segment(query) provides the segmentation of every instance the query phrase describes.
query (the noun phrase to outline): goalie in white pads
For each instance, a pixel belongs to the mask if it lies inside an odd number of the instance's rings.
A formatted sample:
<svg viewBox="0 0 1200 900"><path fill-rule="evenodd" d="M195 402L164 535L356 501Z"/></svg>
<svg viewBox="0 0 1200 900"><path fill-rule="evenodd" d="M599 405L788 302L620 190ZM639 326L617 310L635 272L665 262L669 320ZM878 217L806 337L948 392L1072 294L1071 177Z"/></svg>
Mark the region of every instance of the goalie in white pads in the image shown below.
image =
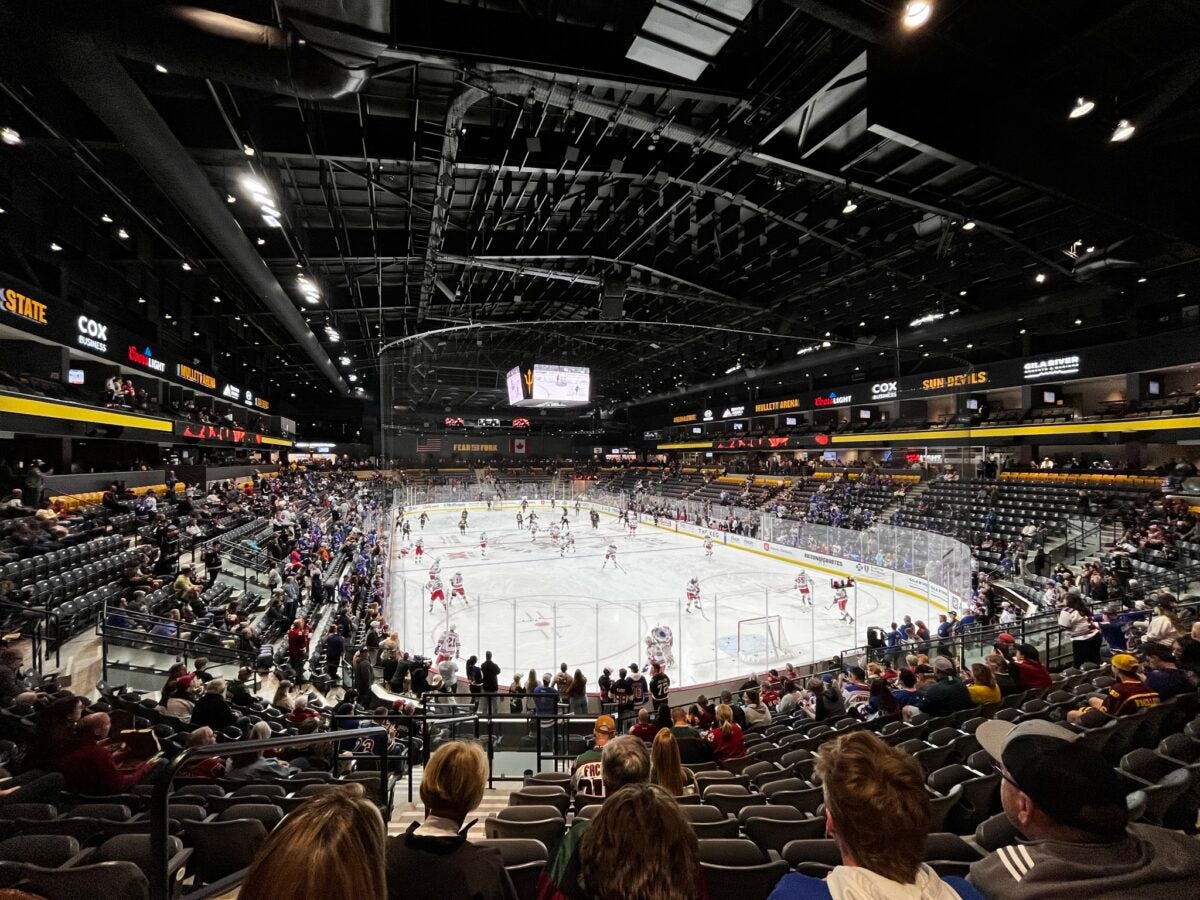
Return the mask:
<svg viewBox="0 0 1200 900"><path fill-rule="evenodd" d="M651 629L645 640L648 662L646 667L651 668L656 665L665 668L673 668L674 664L673 649L673 634L671 628L665 625L657 625Z"/></svg>
<svg viewBox="0 0 1200 900"><path fill-rule="evenodd" d="M700 609L700 586L698 578L693 576L686 585L686 592L687 604L686 611L690 613L692 609L693 604Z"/></svg>

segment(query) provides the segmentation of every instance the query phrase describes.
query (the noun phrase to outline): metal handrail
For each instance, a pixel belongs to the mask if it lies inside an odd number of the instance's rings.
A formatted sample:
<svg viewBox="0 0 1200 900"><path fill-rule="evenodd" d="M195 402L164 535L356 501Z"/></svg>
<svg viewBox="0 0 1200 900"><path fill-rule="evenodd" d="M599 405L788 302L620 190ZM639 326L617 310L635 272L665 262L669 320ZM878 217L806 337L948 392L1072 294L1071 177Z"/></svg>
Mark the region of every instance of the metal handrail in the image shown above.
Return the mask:
<svg viewBox="0 0 1200 900"><path fill-rule="evenodd" d="M223 756L238 756L258 751L293 746L310 746L314 744L339 742L347 738L346 732L334 732L288 736L264 740L219 744L184 749L171 759L155 785L151 800L150 822L151 855L148 874L151 900L171 900L170 876L168 870L168 851L169 823L168 808L171 785L183 765L194 760ZM380 757L380 797L386 797L388 788L388 748L385 740ZM388 736L387 728L382 727L353 730L353 736Z"/></svg>

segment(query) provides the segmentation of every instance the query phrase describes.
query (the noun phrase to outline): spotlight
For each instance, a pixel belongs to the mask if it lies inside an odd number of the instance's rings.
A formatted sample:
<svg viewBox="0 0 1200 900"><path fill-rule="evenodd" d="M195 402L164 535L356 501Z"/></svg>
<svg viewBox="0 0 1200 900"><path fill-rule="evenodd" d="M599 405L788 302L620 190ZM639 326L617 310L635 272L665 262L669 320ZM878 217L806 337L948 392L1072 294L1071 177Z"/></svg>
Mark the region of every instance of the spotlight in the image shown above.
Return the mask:
<svg viewBox="0 0 1200 900"><path fill-rule="evenodd" d="M902 23L905 28L910 30L918 28L926 24L931 17L933 5L929 0L911 0L905 5L902 17Z"/></svg>
<svg viewBox="0 0 1200 900"><path fill-rule="evenodd" d="M212 298L212 302L218 305L221 301L221 297L220 299L219 295L214 295Z"/></svg>
<svg viewBox="0 0 1200 900"><path fill-rule="evenodd" d="M252 146L248 144L244 144L242 149L245 156L249 157L253 157L256 151Z"/></svg>
<svg viewBox="0 0 1200 900"><path fill-rule="evenodd" d="M1144 283L1148 280L1146 276L1142 276L1137 279L1138 284L1139 283Z"/></svg>
<svg viewBox="0 0 1200 900"><path fill-rule="evenodd" d="M18 131L8 126L0 127L0 141L7 145L14 146L22 143L22 138Z"/></svg>
<svg viewBox="0 0 1200 900"><path fill-rule="evenodd" d="M236 202L236 197L231 194L227 194L226 201L228 204L232 204Z"/></svg>
<svg viewBox="0 0 1200 900"><path fill-rule="evenodd" d="M256 240L256 244L260 246L265 245L266 242L264 238L260 237L259 236Z"/></svg>
<svg viewBox="0 0 1200 900"><path fill-rule="evenodd" d="M129 238L129 234L127 230L123 228L119 228L117 234L118 238L122 240L126 240Z"/></svg>
<svg viewBox="0 0 1200 900"><path fill-rule="evenodd" d="M971 231L975 229L976 223L972 220L967 220L962 226L963 231Z"/></svg>
<svg viewBox="0 0 1200 900"><path fill-rule="evenodd" d="M167 74L168 72L167 68L160 63L156 63L154 67L155 71L161 74Z"/></svg>
<svg viewBox="0 0 1200 900"><path fill-rule="evenodd" d="M1035 281L1039 284L1046 282L1047 277L1044 273L1038 272L1035 277Z"/></svg>
<svg viewBox="0 0 1200 900"><path fill-rule="evenodd" d="M858 207L857 203L852 197L848 197L842 212L844 215L848 215L854 212Z"/></svg>
<svg viewBox="0 0 1200 900"><path fill-rule="evenodd" d="M1074 325L1078 326L1082 325L1082 319L1077 317L1074 321Z"/></svg>
<svg viewBox="0 0 1200 900"><path fill-rule="evenodd" d="M1128 140L1135 132L1136 126L1127 119L1121 119L1117 124L1110 138L1110 142L1123 142Z"/></svg>
<svg viewBox="0 0 1200 900"><path fill-rule="evenodd" d="M63 249L62 246L55 242L51 242L50 247L51 252L59 252Z"/></svg>
<svg viewBox="0 0 1200 900"><path fill-rule="evenodd" d="M182 270L186 272L192 270L190 263L185 259L181 264Z"/></svg>
<svg viewBox="0 0 1200 900"><path fill-rule="evenodd" d="M102 214L101 221L106 224L111 224L113 221L112 217L107 214Z"/></svg>
<svg viewBox="0 0 1200 900"><path fill-rule="evenodd" d="M831 342L827 340L826 340L821 343L821 347L823 348L827 348L831 347Z"/></svg>
<svg viewBox="0 0 1200 900"><path fill-rule="evenodd" d="M1077 98L1075 103L1069 112L1069 119L1075 119L1080 118L1087 115L1095 108L1095 102L1082 96Z"/></svg>

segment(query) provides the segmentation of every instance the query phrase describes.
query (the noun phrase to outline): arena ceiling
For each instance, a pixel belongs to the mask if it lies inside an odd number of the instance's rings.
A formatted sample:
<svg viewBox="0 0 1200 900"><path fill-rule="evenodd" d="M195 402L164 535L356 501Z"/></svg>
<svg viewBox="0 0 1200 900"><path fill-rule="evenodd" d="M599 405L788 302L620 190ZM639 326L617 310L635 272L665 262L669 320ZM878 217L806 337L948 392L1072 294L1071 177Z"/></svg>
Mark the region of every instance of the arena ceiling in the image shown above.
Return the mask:
<svg viewBox="0 0 1200 900"><path fill-rule="evenodd" d="M0 268L47 285L79 285L132 314L173 312L174 336L215 367L243 367L308 409L332 392L380 402L385 418L504 409L503 371L525 360L590 365L599 409L633 414L753 386L766 391L987 360L1167 329L1193 313L1199 248L1197 140L1200 123L1200 11L1194 4L936 0L924 26L905 29L903 0L441 0L163 4L41 2L6 3L0 116L23 134L0 185L9 240ZM1111 140L1122 119L1135 128L1127 141ZM1068 117L1080 97L1095 105L1086 116Z"/></svg>

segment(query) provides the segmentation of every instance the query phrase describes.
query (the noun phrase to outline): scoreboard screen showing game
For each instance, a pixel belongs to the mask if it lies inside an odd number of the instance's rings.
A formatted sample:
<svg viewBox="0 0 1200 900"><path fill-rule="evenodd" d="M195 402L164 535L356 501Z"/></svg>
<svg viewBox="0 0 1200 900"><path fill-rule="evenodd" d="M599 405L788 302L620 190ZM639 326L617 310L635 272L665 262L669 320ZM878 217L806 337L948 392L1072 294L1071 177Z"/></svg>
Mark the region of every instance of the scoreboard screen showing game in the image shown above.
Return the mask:
<svg viewBox="0 0 1200 900"><path fill-rule="evenodd" d="M545 409L562 408L587 405L590 401L590 369L585 367L536 363L519 365L506 373L506 386L510 405Z"/></svg>
<svg viewBox="0 0 1200 900"><path fill-rule="evenodd" d="M583 404L588 402L590 397L590 369L585 367L534 364L533 369L532 400L557 401L572 404Z"/></svg>

